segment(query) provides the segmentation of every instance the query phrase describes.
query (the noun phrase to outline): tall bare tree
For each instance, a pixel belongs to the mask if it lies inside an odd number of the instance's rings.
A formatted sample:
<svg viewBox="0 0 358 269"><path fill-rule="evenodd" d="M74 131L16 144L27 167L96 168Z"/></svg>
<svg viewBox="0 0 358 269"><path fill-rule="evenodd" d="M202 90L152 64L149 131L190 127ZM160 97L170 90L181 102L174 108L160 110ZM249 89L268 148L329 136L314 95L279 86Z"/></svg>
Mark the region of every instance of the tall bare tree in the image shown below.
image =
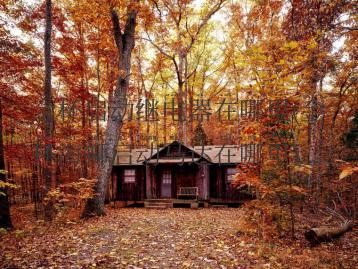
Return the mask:
<svg viewBox="0 0 358 269"><path fill-rule="evenodd" d="M53 129L54 124L53 113L53 103L52 99L51 78L52 73L51 58L51 43L52 21L52 0L46 0L45 28L44 41L45 70L44 91L44 100L45 102L43 111L44 127L45 151L45 165L44 169L45 189L46 195L52 187L52 172L51 165L52 167ZM51 203L47 202L45 205L45 220L51 220L53 212Z"/></svg>
<svg viewBox="0 0 358 269"><path fill-rule="evenodd" d="M105 213L104 208L105 196L114 160L116 154L116 150L120 135L120 132L123 125L123 120L126 110L126 100L129 83L132 51L135 44L135 32L137 12L134 8L129 8L127 15L124 31L122 32L117 12L113 9L111 9L111 17L113 25L113 29L114 37L118 52L119 72L116 87L113 94L113 101L109 105L109 115L105 133L104 143L97 183L95 187L95 196L88 200L82 215L84 217L89 217L95 215L104 215Z"/></svg>
<svg viewBox="0 0 358 269"><path fill-rule="evenodd" d="M319 86L328 72L330 67L329 52L332 51L334 39L341 34L339 30L344 27L344 20L342 15L347 14L351 7L351 1L339 0L330 2L322 1L312 1L299 0L290 2L290 7L284 23L284 31L289 39L296 41L310 40L314 42L315 46L310 53L310 58L306 65L307 71L306 86L308 90L309 109L308 122L309 126L308 135L308 140L309 144L308 151L308 163L312 168L312 172L308 178L307 187L312 190L314 186L318 187L320 180L318 171L320 160L318 137L319 130L318 125L319 118L324 116L319 109L322 102L319 97L321 91Z"/></svg>

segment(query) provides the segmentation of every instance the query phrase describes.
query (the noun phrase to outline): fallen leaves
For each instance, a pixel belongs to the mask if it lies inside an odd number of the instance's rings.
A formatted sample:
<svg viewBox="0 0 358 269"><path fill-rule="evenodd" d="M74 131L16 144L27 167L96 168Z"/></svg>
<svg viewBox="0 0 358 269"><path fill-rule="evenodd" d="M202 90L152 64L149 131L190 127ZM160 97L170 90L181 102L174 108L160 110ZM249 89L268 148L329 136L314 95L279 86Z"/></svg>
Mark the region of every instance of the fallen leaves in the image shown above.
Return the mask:
<svg viewBox="0 0 358 269"><path fill-rule="evenodd" d="M86 221L70 222L70 226L65 223L61 226L51 225L40 223L31 230L25 228L0 235L0 268L130 268L134 269L147 268L301 268L298 264L302 262L302 268L309 268L308 262L314 264L319 261L321 256L327 261L334 263L336 259L329 259L327 245L313 250L297 245L288 247L280 244L268 244L257 238L244 235L237 236L239 225L238 219L242 213L242 209L206 209L193 211L185 209L150 210L137 208L128 209L107 209L108 215ZM292 267L286 266L289 260Z"/></svg>

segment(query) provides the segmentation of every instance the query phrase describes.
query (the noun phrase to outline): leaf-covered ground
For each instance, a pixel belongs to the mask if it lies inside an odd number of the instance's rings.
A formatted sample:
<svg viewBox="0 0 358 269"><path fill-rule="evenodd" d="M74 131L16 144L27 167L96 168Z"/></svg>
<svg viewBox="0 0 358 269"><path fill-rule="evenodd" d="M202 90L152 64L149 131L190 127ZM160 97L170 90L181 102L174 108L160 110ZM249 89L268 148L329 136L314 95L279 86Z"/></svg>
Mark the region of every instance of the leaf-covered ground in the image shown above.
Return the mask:
<svg viewBox="0 0 358 269"><path fill-rule="evenodd" d="M29 223L21 230L17 229L11 232L0 235L0 268L307 268L355 268L358 260L357 253L357 231L349 232L342 238L330 243L326 243L314 248L309 247L303 240L272 243L263 243L257 238L247 237L238 232L238 221L241 209L204 209L198 210L182 209L151 210L140 208L108 209L107 216L84 221L70 222L61 225L55 224L49 225Z"/></svg>

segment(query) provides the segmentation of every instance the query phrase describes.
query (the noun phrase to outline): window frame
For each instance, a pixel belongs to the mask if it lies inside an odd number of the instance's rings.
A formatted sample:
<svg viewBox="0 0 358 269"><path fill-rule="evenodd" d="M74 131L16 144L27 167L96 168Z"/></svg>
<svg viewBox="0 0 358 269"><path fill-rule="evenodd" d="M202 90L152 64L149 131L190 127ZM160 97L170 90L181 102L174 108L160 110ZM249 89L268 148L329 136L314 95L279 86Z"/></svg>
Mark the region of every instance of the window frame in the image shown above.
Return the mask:
<svg viewBox="0 0 358 269"><path fill-rule="evenodd" d="M128 169L124 169L123 174L123 183L127 184L131 184L136 183L136 169L132 168L126 168ZM125 173L128 172L132 172L128 174Z"/></svg>
<svg viewBox="0 0 358 269"><path fill-rule="evenodd" d="M236 167L227 167L225 173L226 182L231 183L234 181L234 175L238 173L238 171ZM228 171L236 171L233 173Z"/></svg>
<svg viewBox="0 0 358 269"><path fill-rule="evenodd" d="M164 171L163 169L162 176L162 184L166 184L168 185L170 184L171 186L172 182L172 174L170 169L165 169Z"/></svg>

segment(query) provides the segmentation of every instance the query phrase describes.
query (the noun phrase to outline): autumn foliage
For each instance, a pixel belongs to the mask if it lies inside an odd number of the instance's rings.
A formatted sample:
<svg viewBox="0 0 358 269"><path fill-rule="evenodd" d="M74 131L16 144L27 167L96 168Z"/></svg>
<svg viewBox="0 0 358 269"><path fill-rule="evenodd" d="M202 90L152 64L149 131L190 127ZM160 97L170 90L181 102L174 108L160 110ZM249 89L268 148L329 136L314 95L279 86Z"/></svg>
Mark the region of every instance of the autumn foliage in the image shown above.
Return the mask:
<svg viewBox="0 0 358 269"><path fill-rule="evenodd" d="M105 202L109 201L110 175L116 149L161 147L176 139L188 145L258 145L259 154L247 152L248 159L238 165L235 179L230 186L256 198L242 206L237 230L240 235L256 237L269 244L281 239L301 240L303 228L324 223L335 225L348 220L356 225L358 204L357 186L358 171L357 10L356 1L346 0L280 0L238 1L216 0L203 1L181 0L122 1L76 0L18 1L2 0L0 6L0 227L12 228L11 215L17 216L17 208L25 207L27 211L21 215L38 220L52 220L66 225L66 215L80 216L84 207L89 211L81 216L105 215ZM193 263L185 260L181 266L191 267Z"/></svg>

